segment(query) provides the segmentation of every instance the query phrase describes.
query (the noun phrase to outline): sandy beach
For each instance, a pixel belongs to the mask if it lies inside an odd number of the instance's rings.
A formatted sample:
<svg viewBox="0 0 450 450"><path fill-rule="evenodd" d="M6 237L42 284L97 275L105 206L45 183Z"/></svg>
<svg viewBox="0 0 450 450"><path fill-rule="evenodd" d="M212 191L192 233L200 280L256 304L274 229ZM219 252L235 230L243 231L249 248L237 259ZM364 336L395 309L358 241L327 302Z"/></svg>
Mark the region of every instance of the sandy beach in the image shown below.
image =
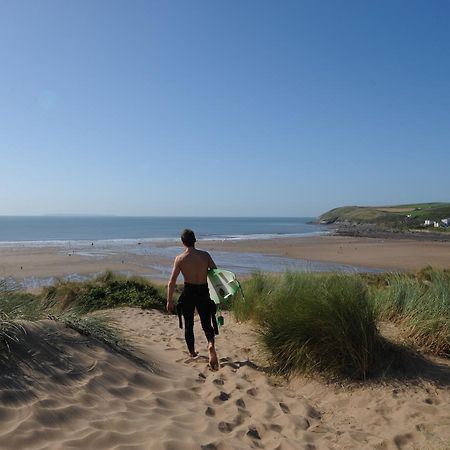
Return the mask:
<svg viewBox="0 0 450 450"><path fill-rule="evenodd" d="M412 363L410 372L400 379L387 379L382 383L330 384L320 380L302 377L289 380L268 374L266 357L260 353L256 332L249 324L236 323L231 315L225 313L225 323L216 342L221 366L218 372L209 371L205 341L198 319L195 327L199 358L189 358L177 318L157 311L122 308L105 312L131 343L146 367L113 351L101 343L51 320L23 324L26 333L23 341L10 343L13 358L0 369L0 449L165 449L169 450L288 449L417 449L440 450L450 448L450 366L449 361L435 358ZM268 240L202 241L199 246L212 252L251 253L365 266L389 270L415 270L431 264L437 267L450 267L450 246L448 242L432 242L327 236L304 238L284 238ZM156 249L182 250L173 241L161 243L137 254L115 252L94 256L82 248L0 246L0 275L17 279L59 277L75 274L88 276L109 269L121 272L145 274L159 282L164 282L158 267L171 265L172 259Z"/></svg>
<svg viewBox="0 0 450 450"><path fill-rule="evenodd" d="M331 235L327 236L258 240L226 241L201 244L210 251L219 250L256 252L314 261L332 262L388 270L418 270L428 265L440 268L450 268L450 242L429 241L398 239L386 239L359 237L344 237Z"/></svg>
<svg viewBox="0 0 450 450"><path fill-rule="evenodd" d="M450 242L424 241L397 239L384 240L375 238L328 236L280 238L275 239L253 240L200 241L197 246L210 251L214 259L218 252L230 252L229 259L233 260L233 254L246 253L261 255L274 255L295 260L316 261L387 270L418 270L428 265L440 268L450 268ZM130 274L146 275L158 283L164 282L167 278L173 261L173 255L182 251L182 245L173 241L168 241L155 244L135 244L141 253L131 253L118 250L114 252L105 252L100 255L95 254L96 245L81 248L73 247L35 247L24 244L13 246L0 246L0 276L18 279L31 278L41 279L74 275L89 275L99 273L107 269ZM166 253L159 251L169 249L172 253ZM256 262L255 270L259 269Z"/></svg>
<svg viewBox="0 0 450 450"><path fill-rule="evenodd" d="M228 313L217 344L221 367L217 373L208 370L204 336L197 320L196 335L200 356L195 359L189 357L176 317L156 311L124 308L107 312L113 322L127 338L147 365L143 367L94 340L53 321L41 321L24 325L27 337L19 344L11 343L12 353L20 358L3 368L0 389L0 448L11 449L196 449L214 450L255 448L268 449L450 449L450 366L447 360L434 359L416 366L407 379L393 379L380 383L336 385L301 377L289 381L267 373L265 356L260 353L256 333L249 324L236 323ZM243 252L365 266L384 269L415 270L430 264L439 267L450 267L450 246L448 242L433 242L321 236L305 238L284 238L268 240L202 241L199 246L214 254L225 251L237 255ZM173 259L156 250L170 248L175 252L182 249L172 241L159 243L136 254L113 252L94 256L86 248L4 246L0 248L0 274L17 279L59 277L75 274L88 276L109 269L126 273L146 274L158 282L165 282L156 268L171 265Z"/></svg>
<svg viewBox="0 0 450 450"><path fill-rule="evenodd" d="M225 315L225 325L216 341L221 367L217 373L208 370L205 343L198 321L195 326L199 358L189 358L176 318L156 311L122 308L108 313L149 365L145 368L112 351L98 342L50 320L25 325L27 333L24 343L12 344L12 352L22 360L22 365L3 367L0 389L0 449L122 449L221 450L254 448L265 449L444 449L450 446L450 368L448 362L433 360L420 372L419 367L409 380L393 380L384 384L350 385L342 386L304 378L289 381L266 374L264 356L259 354L255 332L246 324L236 324L230 315Z"/></svg>

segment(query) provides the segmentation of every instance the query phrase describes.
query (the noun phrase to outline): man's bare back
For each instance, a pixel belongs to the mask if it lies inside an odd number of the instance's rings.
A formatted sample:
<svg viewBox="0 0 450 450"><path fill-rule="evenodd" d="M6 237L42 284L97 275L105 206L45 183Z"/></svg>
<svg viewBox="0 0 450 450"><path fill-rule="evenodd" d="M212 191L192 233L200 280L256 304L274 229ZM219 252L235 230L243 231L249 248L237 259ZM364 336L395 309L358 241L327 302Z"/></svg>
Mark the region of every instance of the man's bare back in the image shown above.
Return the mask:
<svg viewBox="0 0 450 450"><path fill-rule="evenodd" d="M207 283L207 273L210 268L216 268L216 267L209 253L193 248L188 248L176 258L175 263L179 268L184 278L185 282L193 284L203 284Z"/></svg>

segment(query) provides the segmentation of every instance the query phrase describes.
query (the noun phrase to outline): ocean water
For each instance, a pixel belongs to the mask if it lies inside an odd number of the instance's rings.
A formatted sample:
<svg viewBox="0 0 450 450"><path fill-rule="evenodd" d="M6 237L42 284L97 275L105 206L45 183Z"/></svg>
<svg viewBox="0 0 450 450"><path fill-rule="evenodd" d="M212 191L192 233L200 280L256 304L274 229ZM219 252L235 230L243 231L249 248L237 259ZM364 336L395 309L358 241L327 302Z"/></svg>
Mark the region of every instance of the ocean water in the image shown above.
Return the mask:
<svg viewBox="0 0 450 450"><path fill-rule="evenodd" d="M201 248L201 241L216 239L224 240L261 239L295 236L310 236L330 233L326 226L311 223L313 218L232 218L130 217L8 217L2 216L0 220L0 247L53 247L62 254L74 254L99 260L114 257L127 261L136 260L136 256L148 256L165 262L155 264L149 259L148 263L143 263L141 275L145 277L151 272L152 278L167 279L171 271L173 258L183 250L179 237L183 228L192 228L196 233ZM296 271L305 272L370 272L375 270L368 268L341 264L294 259L280 256L243 252L212 251L212 255L217 265L232 271L238 275L246 275L257 271L272 272ZM35 287L52 284L56 281L53 277L41 278L29 277L20 281L24 287ZM82 280L96 275L85 276L74 273L63 277L69 280ZM160 241L169 241L164 246L158 245Z"/></svg>
<svg viewBox="0 0 450 450"><path fill-rule="evenodd" d="M94 241L117 240L153 240L178 239L182 230L187 227L194 230L198 239L237 239L268 238L277 236L308 235L325 233L327 229L323 226L310 223L314 218L221 218L213 217L199 218L177 217L73 217L51 216L15 217L10 216L0 216L0 243L30 242L43 245L57 241Z"/></svg>

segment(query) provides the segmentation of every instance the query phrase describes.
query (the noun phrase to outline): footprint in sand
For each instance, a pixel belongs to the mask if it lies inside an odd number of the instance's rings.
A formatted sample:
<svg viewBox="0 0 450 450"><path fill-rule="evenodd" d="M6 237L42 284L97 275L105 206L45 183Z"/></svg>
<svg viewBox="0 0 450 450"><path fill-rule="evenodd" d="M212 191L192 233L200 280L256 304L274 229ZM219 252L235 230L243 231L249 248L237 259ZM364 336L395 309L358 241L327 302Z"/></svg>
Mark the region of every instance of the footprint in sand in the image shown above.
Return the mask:
<svg viewBox="0 0 450 450"><path fill-rule="evenodd" d="M306 412L309 417L315 419L321 419L321 413L313 407L309 405L306 408Z"/></svg>
<svg viewBox="0 0 450 450"><path fill-rule="evenodd" d="M257 388L251 388L246 391L248 395L249 395L253 397L257 397L255 396L259 393L258 392Z"/></svg>
<svg viewBox="0 0 450 450"><path fill-rule="evenodd" d="M234 424L228 422L222 421L220 423L219 421L218 427L219 431L223 433L230 433L234 428L235 427Z"/></svg>
<svg viewBox="0 0 450 450"><path fill-rule="evenodd" d="M250 426L248 431L247 431L246 435L252 439L261 440L261 438L258 431L255 426Z"/></svg>
<svg viewBox="0 0 450 450"><path fill-rule="evenodd" d="M198 376L198 377L195 381L198 383L203 383L201 384L205 383L206 379L206 377L203 373L199 373Z"/></svg>
<svg viewBox="0 0 450 450"><path fill-rule="evenodd" d="M438 399L430 397L426 397L428 398L425 398L424 402L430 405L439 405L440 403L440 401Z"/></svg>
<svg viewBox="0 0 450 450"><path fill-rule="evenodd" d="M402 448L408 444L413 438L413 435L410 433L406 433L401 435L396 435L394 438L394 442L397 448L401 449Z"/></svg>
<svg viewBox="0 0 450 450"><path fill-rule="evenodd" d="M203 445L201 446L201 450L216 450L219 448L214 444L210 443L210 444Z"/></svg>
<svg viewBox="0 0 450 450"><path fill-rule="evenodd" d="M230 394L228 394L223 391L221 391L219 395L219 396L214 397L213 402L216 404L220 404L230 399Z"/></svg>
<svg viewBox="0 0 450 450"><path fill-rule="evenodd" d="M280 404L279 402L279 405L283 413L288 414L290 413L290 409L289 408L286 404L281 402Z"/></svg>
<svg viewBox="0 0 450 450"><path fill-rule="evenodd" d="M282 426L281 426L277 424L270 424L269 429L270 427L270 430L275 432L277 433L281 433L282 429L283 429Z"/></svg>

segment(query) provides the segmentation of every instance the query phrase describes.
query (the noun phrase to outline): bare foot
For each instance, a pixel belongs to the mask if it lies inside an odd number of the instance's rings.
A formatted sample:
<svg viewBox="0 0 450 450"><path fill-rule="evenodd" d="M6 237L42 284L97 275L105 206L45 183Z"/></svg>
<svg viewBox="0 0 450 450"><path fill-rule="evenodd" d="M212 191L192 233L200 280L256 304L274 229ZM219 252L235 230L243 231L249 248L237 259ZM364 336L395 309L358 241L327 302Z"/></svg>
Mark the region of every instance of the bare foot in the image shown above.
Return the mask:
<svg viewBox="0 0 450 450"><path fill-rule="evenodd" d="M218 359L214 344L210 343L208 346L209 356L209 365L211 369L215 371L219 370L219 366Z"/></svg>

